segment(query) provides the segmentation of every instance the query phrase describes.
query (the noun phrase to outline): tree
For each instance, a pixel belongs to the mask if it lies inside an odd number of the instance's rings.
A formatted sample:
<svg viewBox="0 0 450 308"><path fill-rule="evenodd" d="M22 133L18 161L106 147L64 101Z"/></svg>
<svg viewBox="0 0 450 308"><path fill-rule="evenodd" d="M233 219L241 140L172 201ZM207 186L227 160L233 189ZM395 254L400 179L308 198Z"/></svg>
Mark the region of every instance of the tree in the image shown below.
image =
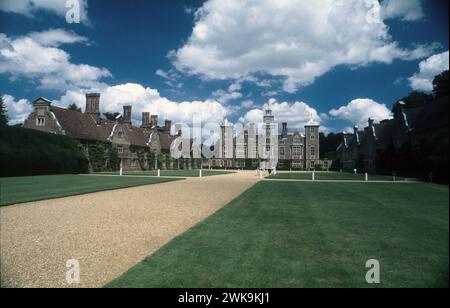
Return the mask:
<svg viewBox="0 0 450 308"><path fill-rule="evenodd" d="M327 155L325 154L335 152L337 148L341 142L343 137L342 133L334 134L336 133L330 133L327 135L320 133L319 137L320 143L320 159L329 158L330 160L330 157L326 157Z"/></svg>
<svg viewBox="0 0 450 308"><path fill-rule="evenodd" d="M89 160L91 164L92 168L94 172L104 171L106 165L106 161L105 148L103 143L98 142L96 143L91 145L90 144L88 148L89 156Z"/></svg>
<svg viewBox="0 0 450 308"><path fill-rule="evenodd" d="M69 105L67 109L73 111L82 112L81 108L76 105L77 104L73 103Z"/></svg>
<svg viewBox="0 0 450 308"><path fill-rule="evenodd" d="M164 158L163 154L158 154L156 155L157 163L157 169L162 169Z"/></svg>
<svg viewBox="0 0 450 308"><path fill-rule="evenodd" d="M0 96L0 126L6 126L8 122L7 110L2 96Z"/></svg>
<svg viewBox="0 0 450 308"><path fill-rule="evenodd" d="M166 169L171 169L172 166L171 165L173 161L171 156L168 154L164 155L164 156L166 167Z"/></svg>
<svg viewBox="0 0 450 308"><path fill-rule="evenodd" d="M148 166L148 170L156 170L155 162L155 158L156 158L155 154L151 149L147 149L146 152L146 157Z"/></svg>
<svg viewBox="0 0 450 308"><path fill-rule="evenodd" d="M440 74L435 77L433 81L433 92L434 94L437 98L450 95L449 94L449 70L446 70Z"/></svg>
<svg viewBox="0 0 450 308"><path fill-rule="evenodd" d="M118 171L120 168L120 159L116 147L110 146L109 150L108 151L108 169L111 171Z"/></svg>
<svg viewBox="0 0 450 308"><path fill-rule="evenodd" d="M109 112L106 112L102 114L106 117L105 118L111 121L116 121L116 117L120 115L121 114L117 112L113 113Z"/></svg>
<svg viewBox="0 0 450 308"><path fill-rule="evenodd" d="M433 96L419 91L412 91L408 96L404 97L398 101L394 104L392 110L395 115L399 110L399 104L402 100L405 104L405 108L419 108L424 106L433 99Z"/></svg>

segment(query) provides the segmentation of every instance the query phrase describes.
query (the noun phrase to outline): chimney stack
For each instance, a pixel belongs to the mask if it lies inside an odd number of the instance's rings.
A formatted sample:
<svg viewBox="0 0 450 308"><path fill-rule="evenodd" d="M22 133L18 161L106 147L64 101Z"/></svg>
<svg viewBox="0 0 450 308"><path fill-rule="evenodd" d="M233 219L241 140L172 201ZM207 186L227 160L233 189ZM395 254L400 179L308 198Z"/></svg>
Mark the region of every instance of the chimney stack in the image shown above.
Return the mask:
<svg viewBox="0 0 450 308"><path fill-rule="evenodd" d="M151 126L153 127L157 127L158 125L158 115L151 115Z"/></svg>
<svg viewBox="0 0 450 308"><path fill-rule="evenodd" d="M399 110L401 114L400 115L402 123L405 127L409 129L409 122L407 116L405 112L405 108L406 106L405 102L401 101L399 103Z"/></svg>
<svg viewBox="0 0 450 308"><path fill-rule="evenodd" d="M132 107L131 105L127 105L123 106L123 122L126 123L131 124L131 119L132 119L131 115Z"/></svg>
<svg viewBox="0 0 450 308"><path fill-rule="evenodd" d="M287 137L288 133L287 124L288 123L284 122L282 124L282 137L285 137L283 138Z"/></svg>
<svg viewBox="0 0 450 308"><path fill-rule="evenodd" d="M86 104L85 113L88 114L99 116L100 115L99 106L100 94L98 93L86 93Z"/></svg>
<svg viewBox="0 0 450 308"><path fill-rule="evenodd" d="M171 123L173 123L169 120L165 120L165 130L170 133L171 129Z"/></svg>
<svg viewBox="0 0 450 308"><path fill-rule="evenodd" d="M358 125L355 125L354 128L354 132L357 144L359 145L360 143L360 137L358 133L358 129L359 129Z"/></svg>
<svg viewBox="0 0 450 308"><path fill-rule="evenodd" d="M141 127L144 128L148 128L150 125L150 113L148 112L142 112L142 123Z"/></svg>

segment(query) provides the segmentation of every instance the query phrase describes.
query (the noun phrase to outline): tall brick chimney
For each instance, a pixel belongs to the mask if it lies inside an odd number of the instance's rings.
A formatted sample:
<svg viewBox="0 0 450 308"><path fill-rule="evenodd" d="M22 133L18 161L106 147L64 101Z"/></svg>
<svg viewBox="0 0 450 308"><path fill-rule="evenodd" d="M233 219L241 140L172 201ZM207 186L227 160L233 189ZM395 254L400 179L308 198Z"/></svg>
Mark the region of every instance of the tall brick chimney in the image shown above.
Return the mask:
<svg viewBox="0 0 450 308"><path fill-rule="evenodd" d="M157 127L158 123L158 115L151 115L151 126L153 127Z"/></svg>
<svg viewBox="0 0 450 308"><path fill-rule="evenodd" d="M173 123L169 120L165 120L165 130L170 133L171 129L171 124Z"/></svg>
<svg viewBox="0 0 450 308"><path fill-rule="evenodd" d="M132 114L131 115L132 107L131 105L130 105L127 105L123 106L123 122L126 123L131 124Z"/></svg>
<svg viewBox="0 0 450 308"><path fill-rule="evenodd" d="M86 93L86 105L85 112L86 114L90 114L98 116L100 115L99 107L100 99L100 94L98 93Z"/></svg>
<svg viewBox="0 0 450 308"><path fill-rule="evenodd" d="M142 112L142 123L141 127L143 128L147 128L150 127L150 113L148 112Z"/></svg>
<svg viewBox="0 0 450 308"><path fill-rule="evenodd" d="M283 138L287 137L288 133L287 123L285 122L283 122L282 125L282 137L285 137Z"/></svg>

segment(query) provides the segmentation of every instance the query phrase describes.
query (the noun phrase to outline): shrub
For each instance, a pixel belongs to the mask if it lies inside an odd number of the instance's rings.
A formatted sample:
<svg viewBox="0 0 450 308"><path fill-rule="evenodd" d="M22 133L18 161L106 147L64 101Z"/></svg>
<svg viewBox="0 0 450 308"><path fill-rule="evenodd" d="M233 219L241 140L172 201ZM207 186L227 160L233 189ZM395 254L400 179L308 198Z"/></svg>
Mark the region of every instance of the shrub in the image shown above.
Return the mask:
<svg viewBox="0 0 450 308"><path fill-rule="evenodd" d="M110 146L108 150L108 170L111 171L118 171L120 168L120 160L117 149L114 147Z"/></svg>
<svg viewBox="0 0 450 308"><path fill-rule="evenodd" d="M0 175L4 177L7 176L22 176L33 175L79 173L89 173L89 163L82 146L78 141L68 136L56 135L29 129L18 127L2 126L0 129Z"/></svg>
<svg viewBox="0 0 450 308"><path fill-rule="evenodd" d="M103 144L99 142L95 142L97 143L88 146L89 155L89 159L92 169L94 172L98 172L105 171L106 169L107 158L104 144Z"/></svg>

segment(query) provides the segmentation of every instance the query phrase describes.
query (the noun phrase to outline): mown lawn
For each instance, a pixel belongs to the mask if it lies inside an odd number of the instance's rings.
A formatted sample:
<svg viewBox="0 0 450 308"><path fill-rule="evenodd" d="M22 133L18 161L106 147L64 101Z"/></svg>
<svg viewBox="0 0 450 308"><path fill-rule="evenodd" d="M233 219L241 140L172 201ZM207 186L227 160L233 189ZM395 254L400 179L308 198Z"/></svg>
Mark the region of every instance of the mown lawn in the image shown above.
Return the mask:
<svg viewBox="0 0 450 308"><path fill-rule="evenodd" d="M61 197L114 189L173 181L173 179L157 178L144 178L122 177L73 175L48 175L44 176L13 177L5 178L0 178L0 206L32 201Z"/></svg>
<svg viewBox="0 0 450 308"><path fill-rule="evenodd" d="M351 180L360 181L365 181L365 175L363 174L341 173L337 172L315 172L315 180L343 180L347 181ZM278 179L307 180L312 180L312 172L297 172L287 173L277 173L276 175L272 175L268 178ZM393 181L393 176L377 175L369 175L369 181ZM397 177L396 178L397 181L402 181L406 178Z"/></svg>
<svg viewBox="0 0 450 308"><path fill-rule="evenodd" d="M161 176L165 176L186 177L198 177L199 175L199 170L161 170L160 173ZM122 174L126 175L149 176L157 176L157 171L151 170L153 171L145 171L125 172ZM202 176L211 176L229 174L233 172L207 170L203 170L202 172ZM116 172L110 172L108 173L102 173L105 174L110 174L117 175L120 173Z"/></svg>
<svg viewBox="0 0 450 308"><path fill-rule="evenodd" d="M125 274L109 283L106 287L259 287L448 287L449 242L448 187L431 184L329 183L265 182L257 184L212 216L171 241ZM368 259L378 259L381 266L381 285L368 285L365 280L367 270L364 265Z"/></svg>

